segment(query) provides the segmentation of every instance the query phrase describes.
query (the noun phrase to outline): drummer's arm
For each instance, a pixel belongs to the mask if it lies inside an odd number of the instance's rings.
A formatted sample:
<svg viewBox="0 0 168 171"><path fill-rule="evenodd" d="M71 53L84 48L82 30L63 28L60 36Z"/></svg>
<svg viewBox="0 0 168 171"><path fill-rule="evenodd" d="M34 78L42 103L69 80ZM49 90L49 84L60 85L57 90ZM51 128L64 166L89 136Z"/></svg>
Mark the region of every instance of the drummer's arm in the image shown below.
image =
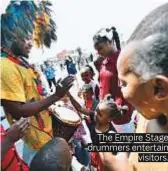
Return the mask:
<svg viewBox="0 0 168 171"><path fill-rule="evenodd" d="M68 95L72 104L78 112L82 113L86 115L90 115L90 111L80 105L69 92Z"/></svg>
<svg viewBox="0 0 168 171"><path fill-rule="evenodd" d="M57 84L56 91L54 94L47 97L43 99L38 101L34 98L33 97L30 101L26 101L24 92L20 92L19 97L21 98L22 96L22 101L18 101L3 99L1 101L2 106L4 107L5 111L9 113L16 119L18 119L22 117L27 117L32 116L46 109L51 105L62 98L69 90L72 86L73 85L74 77L70 76L64 78L60 84L62 84L61 86ZM27 102L22 102L25 101Z"/></svg>
<svg viewBox="0 0 168 171"><path fill-rule="evenodd" d="M59 100L61 98L59 98L54 94L44 99L36 102L34 98L29 101L25 103L12 101L6 100L2 100L2 104L7 112L12 114L11 115L16 119L18 119L22 117L29 117L35 114L40 112L41 111L46 109L55 102Z"/></svg>

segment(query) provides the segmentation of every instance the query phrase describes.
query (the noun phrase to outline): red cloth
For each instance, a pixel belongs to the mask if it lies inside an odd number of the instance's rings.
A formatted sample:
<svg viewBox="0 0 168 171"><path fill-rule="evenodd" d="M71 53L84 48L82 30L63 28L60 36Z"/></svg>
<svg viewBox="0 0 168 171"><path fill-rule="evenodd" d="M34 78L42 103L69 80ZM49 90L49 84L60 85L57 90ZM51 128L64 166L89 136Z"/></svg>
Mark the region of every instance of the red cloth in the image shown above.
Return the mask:
<svg viewBox="0 0 168 171"><path fill-rule="evenodd" d="M43 95L43 88L41 84L39 84L38 86L37 84L37 89L41 96L42 93Z"/></svg>
<svg viewBox="0 0 168 171"><path fill-rule="evenodd" d="M93 102L92 100L88 101L85 101L85 106L87 110L91 111ZM87 117L87 121L90 125L91 123L90 115L88 119Z"/></svg>
<svg viewBox="0 0 168 171"><path fill-rule="evenodd" d="M87 100L85 101L85 105L87 109L87 110L91 110L92 106L93 100Z"/></svg>
<svg viewBox="0 0 168 171"><path fill-rule="evenodd" d="M119 56L119 52L116 52L114 56L108 57L103 61L101 66L100 73L100 99L103 99L107 94L111 94L115 97L117 97L118 92L120 91L118 85L118 77L116 65L118 56Z"/></svg>
<svg viewBox="0 0 168 171"><path fill-rule="evenodd" d="M29 171L29 168L25 162L24 164L24 162L19 156L16 150L15 146L13 146L13 148L12 146L6 154L4 158L1 162L1 166L2 170L7 171ZM2 125L0 125L1 137L1 143L4 140L5 136L5 131ZM19 162L20 164L20 165L18 164Z"/></svg>
<svg viewBox="0 0 168 171"><path fill-rule="evenodd" d="M100 157L98 152L91 152L91 165L97 169L97 171L103 171L104 169L103 168L103 164Z"/></svg>
<svg viewBox="0 0 168 171"><path fill-rule="evenodd" d="M118 57L120 52L119 51L115 53L114 56L108 57L102 62L102 65L100 71L100 99L102 99L106 96L104 95L110 94L112 95L117 104L122 105L126 105L129 107L129 111L119 120L118 119L113 121L116 124L120 125L125 124L129 122L130 122L133 110L133 107L123 98L120 87L119 86L119 82L118 78L117 67L116 66Z"/></svg>

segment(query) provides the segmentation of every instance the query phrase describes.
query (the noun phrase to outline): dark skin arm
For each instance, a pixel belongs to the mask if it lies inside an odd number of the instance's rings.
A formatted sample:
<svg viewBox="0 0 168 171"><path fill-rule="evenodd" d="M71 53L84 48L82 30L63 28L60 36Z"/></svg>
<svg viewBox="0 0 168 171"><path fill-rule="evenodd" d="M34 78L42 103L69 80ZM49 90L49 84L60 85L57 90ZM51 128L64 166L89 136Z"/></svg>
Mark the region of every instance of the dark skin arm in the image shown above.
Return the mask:
<svg viewBox="0 0 168 171"><path fill-rule="evenodd" d="M68 94L67 94L69 97L72 104L78 112L82 113L86 115L90 115L90 111L85 108L84 108L74 99L72 95L68 92Z"/></svg>
<svg viewBox="0 0 168 171"><path fill-rule="evenodd" d="M7 112L11 114L15 119L18 119L22 117L28 117L33 115L49 107L50 105L59 100L59 99L54 93L54 95L47 97L47 98L40 101L24 103L16 102L14 101L2 100L2 104L4 107L6 111Z"/></svg>
<svg viewBox="0 0 168 171"><path fill-rule="evenodd" d="M9 129L6 134L6 135L5 139L1 142L1 159L3 159L8 151L14 144L17 141L25 135L27 130L29 127L29 122L27 118L26 119L21 118L21 119L13 124Z"/></svg>
<svg viewBox="0 0 168 171"><path fill-rule="evenodd" d="M7 112L11 114L15 119L18 119L22 117L28 117L34 115L39 112L43 110L48 108L51 105L62 98L69 90L72 86L73 85L74 77L70 76L68 76L60 83L62 83L62 87L58 86L56 88L56 92L52 95L42 100L38 101L34 101L33 98L30 102L24 103L23 103L12 101L6 100L2 100L2 104Z"/></svg>

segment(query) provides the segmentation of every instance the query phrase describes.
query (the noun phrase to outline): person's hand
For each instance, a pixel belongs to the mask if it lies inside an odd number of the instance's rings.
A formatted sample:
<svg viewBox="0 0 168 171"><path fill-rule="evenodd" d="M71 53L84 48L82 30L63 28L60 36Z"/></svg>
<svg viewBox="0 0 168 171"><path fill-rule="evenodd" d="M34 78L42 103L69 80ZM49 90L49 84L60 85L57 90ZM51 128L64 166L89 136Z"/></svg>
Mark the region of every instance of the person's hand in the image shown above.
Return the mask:
<svg viewBox="0 0 168 171"><path fill-rule="evenodd" d="M128 157L126 153L119 153L118 155L114 155L110 152L99 152L99 155L102 161L104 168L105 171L132 171L131 165L130 167L128 160Z"/></svg>
<svg viewBox="0 0 168 171"><path fill-rule="evenodd" d="M24 136L26 133L29 127L29 119L27 118L21 118L21 119L17 121L13 124L11 126L7 132L6 137L10 142L14 143Z"/></svg>
<svg viewBox="0 0 168 171"><path fill-rule="evenodd" d="M64 97L72 86L73 86L74 78L73 76L68 76L65 78L61 81L61 80L60 78L57 82L56 91L55 95L60 98Z"/></svg>

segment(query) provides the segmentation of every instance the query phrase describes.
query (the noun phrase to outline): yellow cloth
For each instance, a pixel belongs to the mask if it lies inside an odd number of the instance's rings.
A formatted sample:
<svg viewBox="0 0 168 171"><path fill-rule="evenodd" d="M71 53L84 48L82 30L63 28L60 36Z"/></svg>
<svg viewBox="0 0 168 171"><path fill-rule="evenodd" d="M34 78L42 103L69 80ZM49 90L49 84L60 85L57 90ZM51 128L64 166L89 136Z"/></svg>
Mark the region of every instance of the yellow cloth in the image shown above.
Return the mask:
<svg viewBox="0 0 168 171"><path fill-rule="evenodd" d="M39 94L35 83L33 79L36 77L31 69L27 69L11 61L7 58L1 58L0 69L1 67L1 79L0 77L1 83L1 99L2 99L19 102L27 102L33 99L33 101L37 101L42 99L42 98ZM51 137L45 133L40 131L34 127L30 126L30 127L25 137L24 136L24 141L32 148L36 150L40 149L41 147L51 139ZM45 111L40 112L40 114L44 122L44 131L45 131L52 135L52 123L51 118L49 115L48 110L43 110ZM30 119L30 123L35 126L39 128L38 123L35 117L31 115ZM11 114L7 113L6 113L9 123L13 122L12 121L12 118Z"/></svg>
<svg viewBox="0 0 168 171"><path fill-rule="evenodd" d="M133 167L133 171L168 171L168 162L138 162L138 153L134 152L133 154L133 151L130 155L129 159L130 163ZM146 120L141 114L139 119L137 128L136 133L146 133L146 128L148 121L149 120Z"/></svg>

